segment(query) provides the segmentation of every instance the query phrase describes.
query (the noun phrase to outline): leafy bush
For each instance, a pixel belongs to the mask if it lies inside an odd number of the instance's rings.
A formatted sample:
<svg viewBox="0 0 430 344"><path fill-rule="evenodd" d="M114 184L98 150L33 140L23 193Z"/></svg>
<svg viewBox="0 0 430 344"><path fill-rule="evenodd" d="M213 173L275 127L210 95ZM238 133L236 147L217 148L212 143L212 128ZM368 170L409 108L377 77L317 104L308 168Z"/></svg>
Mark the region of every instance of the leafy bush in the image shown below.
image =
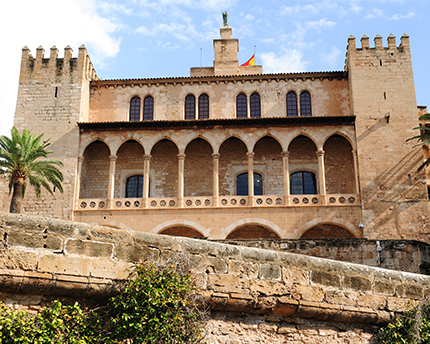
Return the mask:
<svg viewBox="0 0 430 344"><path fill-rule="evenodd" d="M13 311L0 303L0 344L19 343L43 343L66 344L109 343L192 343L199 341L201 336L200 323L203 313L198 307L197 297L194 293L194 284L183 261L162 265L148 263L137 265L131 277L126 283L120 294L109 299L106 306L100 307L94 310L83 310L77 302L71 306L62 305L60 301L54 301L51 306L43 309L36 315L32 315L25 311Z"/></svg>
<svg viewBox="0 0 430 344"><path fill-rule="evenodd" d="M398 317L384 328L381 329L379 338L381 344L404 344L415 343L430 344L430 307L429 300L425 300L416 307L408 311L402 316Z"/></svg>

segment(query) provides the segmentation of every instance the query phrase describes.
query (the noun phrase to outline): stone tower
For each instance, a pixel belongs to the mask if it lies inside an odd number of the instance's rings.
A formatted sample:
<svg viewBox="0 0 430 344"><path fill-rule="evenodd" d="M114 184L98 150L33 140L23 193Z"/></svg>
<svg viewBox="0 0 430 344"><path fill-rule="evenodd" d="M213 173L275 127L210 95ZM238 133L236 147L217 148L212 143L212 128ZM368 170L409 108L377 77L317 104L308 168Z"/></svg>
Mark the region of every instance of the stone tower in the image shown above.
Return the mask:
<svg viewBox="0 0 430 344"><path fill-rule="evenodd" d="M369 47L369 37L363 36L361 40L361 48L357 48L354 36L349 36L345 69L348 71L352 114L356 116L356 133L361 191L363 206L363 223L367 226L363 236L370 238L411 238L412 233L423 232L424 224L423 214L428 214L425 179L423 174L416 175L417 167L422 161L422 150L410 148L414 145L405 141L414 134L412 128L418 126L416 100L409 42L409 38L406 34L401 37L401 44L397 47L395 35L388 36L388 47L384 47L382 37L378 35L374 40L374 47Z"/></svg>
<svg viewBox="0 0 430 344"><path fill-rule="evenodd" d="M61 169L65 179L63 183L64 193L54 192L55 197L50 196L46 191L42 191L43 195L40 200L36 199L32 190L28 188L26 200L23 205L25 212L30 213L44 214L67 219L72 219L74 183L76 172L78 147L79 143L79 130L76 122L88 120L90 90L90 81L97 78L84 45L79 48L79 54L77 58L72 58L72 50L69 46L64 49L64 58L58 58L58 51L55 46L50 49L50 58L44 58L44 48L38 47L35 59L27 47L23 47L17 102L14 123L18 130L28 129L32 134L44 134L44 139L50 138L51 144L50 149L55 153L49 156L61 160L65 166Z"/></svg>

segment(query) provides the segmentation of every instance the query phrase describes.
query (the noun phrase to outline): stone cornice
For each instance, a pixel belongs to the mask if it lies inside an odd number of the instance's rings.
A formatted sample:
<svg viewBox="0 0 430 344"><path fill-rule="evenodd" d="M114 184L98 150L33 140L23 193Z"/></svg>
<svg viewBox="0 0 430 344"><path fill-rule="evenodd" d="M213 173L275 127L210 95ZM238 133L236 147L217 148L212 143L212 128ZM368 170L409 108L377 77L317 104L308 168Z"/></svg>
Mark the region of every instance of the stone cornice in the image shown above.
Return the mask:
<svg viewBox="0 0 430 344"><path fill-rule="evenodd" d="M178 77L160 78L125 79L112 79L104 80L100 79L91 81L91 87L95 88L124 87L163 86L174 85L172 86L181 85L196 85L216 83L215 84L225 83L263 82L296 81L300 80L304 81L309 80L339 80L346 79L349 74L345 71L334 71L330 72L311 72L280 74L238 75L212 76Z"/></svg>

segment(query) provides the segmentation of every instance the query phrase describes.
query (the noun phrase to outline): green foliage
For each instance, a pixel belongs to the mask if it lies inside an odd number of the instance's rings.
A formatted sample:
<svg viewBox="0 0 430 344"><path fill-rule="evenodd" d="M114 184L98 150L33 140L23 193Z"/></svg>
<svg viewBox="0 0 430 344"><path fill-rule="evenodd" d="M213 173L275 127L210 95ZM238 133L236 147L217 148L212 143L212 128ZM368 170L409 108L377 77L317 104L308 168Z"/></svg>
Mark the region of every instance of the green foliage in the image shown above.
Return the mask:
<svg viewBox="0 0 430 344"><path fill-rule="evenodd" d="M22 137L14 126L11 131L12 139L5 136L0 136L0 173L6 174L9 180L9 191L11 191L15 181L19 178L23 179L22 197L24 197L28 179L30 184L35 189L37 197L39 198L42 186L52 194L52 191L48 183L52 183L56 187L63 193L62 185L63 177L61 171L56 167L64 165L58 160L44 160L52 152L45 149L50 145L49 140L41 142L43 134L38 136L30 134L28 130L24 129Z"/></svg>
<svg viewBox="0 0 430 344"><path fill-rule="evenodd" d="M417 140L419 142L413 147L419 146L426 145L430 146L430 128L428 127L424 127L421 126L413 128L413 130L420 130L420 134L413 137L409 138L406 142L413 140ZM419 166L418 171L418 172L422 170L422 169L430 164L430 158L428 158ZM430 113L427 113L419 117L420 120L430 120Z"/></svg>
<svg viewBox="0 0 430 344"><path fill-rule="evenodd" d="M430 308L429 301L426 300L416 307L408 311L403 315L395 319L380 331L380 343L385 344L406 344L415 343L430 344Z"/></svg>
<svg viewBox="0 0 430 344"><path fill-rule="evenodd" d="M62 305L60 301L54 301L50 307L45 308L36 315L32 315L25 311L12 311L0 303L0 344L27 343L79 344L104 343L194 343L198 341L200 336L200 322L202 315L201 310L197 308L197 302L194 292L194 284L183 263L179 262L160 266L153 263L142 264L137 266L132 276L118 295L108 300L107 306L98 308L90 311L82 309L77 302L71 306Z"/></svg>

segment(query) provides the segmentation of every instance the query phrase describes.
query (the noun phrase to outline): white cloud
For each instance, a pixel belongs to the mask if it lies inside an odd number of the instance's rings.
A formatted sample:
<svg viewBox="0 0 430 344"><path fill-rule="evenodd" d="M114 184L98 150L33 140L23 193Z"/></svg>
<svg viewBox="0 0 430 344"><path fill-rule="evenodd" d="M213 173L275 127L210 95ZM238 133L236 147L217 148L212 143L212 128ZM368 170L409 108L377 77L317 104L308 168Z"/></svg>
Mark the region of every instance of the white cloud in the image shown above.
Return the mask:
<svg viewBox="0 0 430 344"><path fill-rule="evenodd" d="M278 55L272 52L266 53L261 53L259 57L260 57L263 62L264 70L265 73L279 73L300 72L306 70L307 62L303 60L303 53L295 49L290 50L285 50L282 54Z"/></svg>
<svg viewBox="0 0 430 344"><path fill-rule="evenodd" d="M343 52L343 51L335 47L332 47L331 51L328 53L323 53L322 56L322 60L326 62L330 68L332 68L339 65L338 61L340 56L342 56Z"/></svg>
<svg viewBox="0 0 430 344"><path fill-rule="evenodd" d="M417 15L413 12L410 12L405 15L396 14L391 17L390 20L394 20L409 19L414 17Z"/></svg>
<svg viewBox="0 0 430 344"><path fill-rule="evenodd" d="M330 21L324 18L321 19L317 21L310 21L306 22L306 26L312 29L319 29L327 27L331 27L336 26L336 23L332 21Z"/></svg>
<svg viewBox="0 0 430 344"><path fill-rule="evenodd" d="M382 10L375 8L373 8L369 14L364 18L369 19L373 19L375 18L384 16L384 12Z"/></svg>
<svg viewBox="0 0 430 344"><path fill-rule="evenodd" d="M0 128L0 135L7 134L12 126L17 94L21 50L26 44L35 56L37 46L42 45L46 51L45 55L49 56L49 49L55 44L60 51L60 58L63 53L63 47L70 45L74 50L73 56L77 56L78 47L84 43L89 51L92 60L96 66L100 66L106 57L114 57L119 51L120 40L113 37L117 29L117 25L110 20L97 14L93 0L62 0L61 4L56 0L23 0L7 2L7 10L0 11L0 29L2 33L2 45L7 48L7 54L5 50L0 56L0 102L0 117L2 121Z"/></svg>

